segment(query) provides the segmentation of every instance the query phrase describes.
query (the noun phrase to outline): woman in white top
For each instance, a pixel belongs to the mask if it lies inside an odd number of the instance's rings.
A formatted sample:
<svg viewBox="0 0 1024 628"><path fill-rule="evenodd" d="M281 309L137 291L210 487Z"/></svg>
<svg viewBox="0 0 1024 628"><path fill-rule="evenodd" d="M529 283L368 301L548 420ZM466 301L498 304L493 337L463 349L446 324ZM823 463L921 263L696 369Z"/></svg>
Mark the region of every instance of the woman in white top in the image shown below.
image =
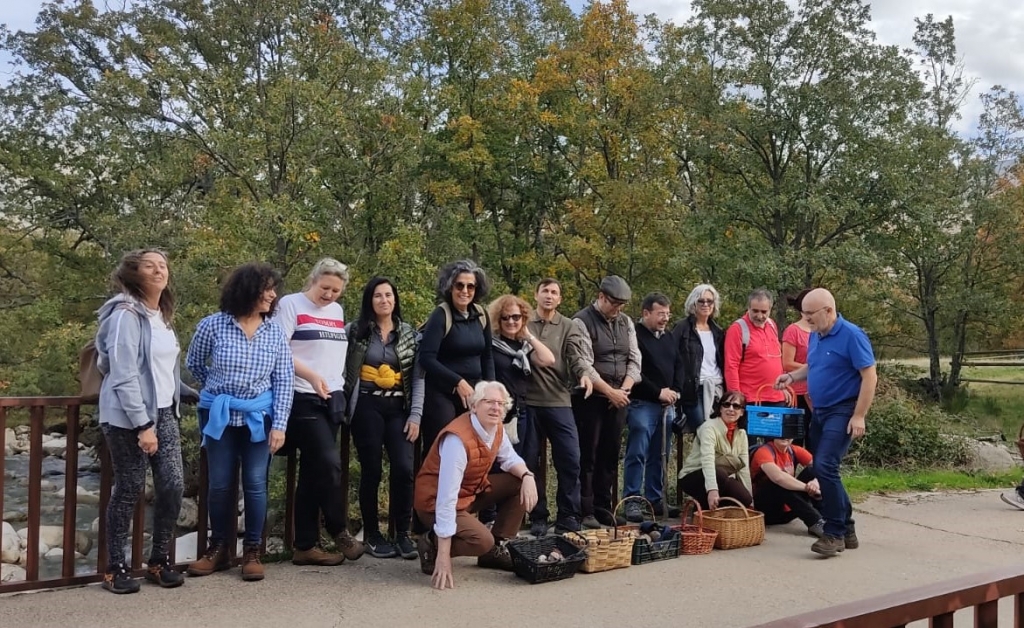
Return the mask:
<svg viewBox="0 0 1024 628"><path fill-rule="evenodd" d="M342 468L337 439L338 431L345 414L344 368L348 345L343 307L337 302L350 280L347 266L331 258L323 258L315 264L302 291L281 298L275 318L289 340L295 371L293 404L286 435L286 450L299 450L299 470L295 498L295 536L292 563L299 565L339 565L346 559L356 560L364 553L363 545L349 534L343 508L346 496L342 487ZM321 514L327 531L342 553L336 554L327 553L318 548Z"/></svg>
<svg viewBox="0 0 1024 628"><path fill-rule="evenodd" d="M672 332L679 344L675 376L676 387L680 392L680 401L681 412L675 426L678 432L683 426L683 420L687 430L695 432L710 417L716 399L720 398L724 389L723 375L725 333L715 320L720 311L720 297L718 292L711 284L701 284L694 288L685 301L686 318L680 321Z"/></svg>

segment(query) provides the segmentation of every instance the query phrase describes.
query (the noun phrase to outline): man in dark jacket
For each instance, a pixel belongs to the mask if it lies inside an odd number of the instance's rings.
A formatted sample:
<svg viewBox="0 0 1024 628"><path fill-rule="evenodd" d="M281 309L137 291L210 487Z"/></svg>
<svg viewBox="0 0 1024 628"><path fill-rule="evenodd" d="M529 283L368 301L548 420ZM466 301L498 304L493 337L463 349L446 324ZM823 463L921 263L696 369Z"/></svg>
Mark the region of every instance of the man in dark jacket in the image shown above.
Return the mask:
<svg viewBox="0 0 1024 628"><path fill-rule="evenodd" d="M644 484L644 497L653 505L657 515L664 516L664 464L667 459L670 440L666 426L674 419L674 407L680 395L673 385L675 364L677 356L677 342L666 330L671 315L669 298L660 293L650 293L643 299L641 318L635 329L640 354L642 379L634 386L627 414L628 435L623 466L623 494L627 497L640 495L641 484ZM625 514L627 521L638 522L643 520L641 506L636 500L626 503Z"/></svg>

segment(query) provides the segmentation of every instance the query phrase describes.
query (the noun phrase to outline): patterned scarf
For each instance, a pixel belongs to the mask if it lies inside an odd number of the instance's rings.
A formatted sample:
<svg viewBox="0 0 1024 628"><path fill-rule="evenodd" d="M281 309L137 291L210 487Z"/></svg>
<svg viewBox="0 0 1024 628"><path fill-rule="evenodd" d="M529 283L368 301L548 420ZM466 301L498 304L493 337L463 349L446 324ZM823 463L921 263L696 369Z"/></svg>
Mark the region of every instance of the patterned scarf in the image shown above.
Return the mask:
<svg viewBox="0 0 1024 628"><path fill-rule="evenodd" d="M528 357L529 352L533 350L532 345L526 342L522 343L522 348L518 351L514 349L502 338L496 335L492 340L493 347L504 355L512 357L512 362L513 366L519 369L526 375L531 375L531 366Z"/></svg>

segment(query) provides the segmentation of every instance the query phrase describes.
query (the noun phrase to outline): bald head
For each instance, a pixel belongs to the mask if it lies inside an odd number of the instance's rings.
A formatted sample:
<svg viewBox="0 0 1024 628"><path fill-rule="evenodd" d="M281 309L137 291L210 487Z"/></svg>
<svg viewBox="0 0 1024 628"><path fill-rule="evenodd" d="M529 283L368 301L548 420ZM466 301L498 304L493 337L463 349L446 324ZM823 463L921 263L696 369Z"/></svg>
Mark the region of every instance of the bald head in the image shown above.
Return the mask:
<svg viewBox="0 0 1024 628"><path fill-rule="evenodd" d="M807 293L802 302L802 315L812 329L823 335L829 332L837 319L836 305L834 296L827 290L823 288L817 288Z"/></svg>

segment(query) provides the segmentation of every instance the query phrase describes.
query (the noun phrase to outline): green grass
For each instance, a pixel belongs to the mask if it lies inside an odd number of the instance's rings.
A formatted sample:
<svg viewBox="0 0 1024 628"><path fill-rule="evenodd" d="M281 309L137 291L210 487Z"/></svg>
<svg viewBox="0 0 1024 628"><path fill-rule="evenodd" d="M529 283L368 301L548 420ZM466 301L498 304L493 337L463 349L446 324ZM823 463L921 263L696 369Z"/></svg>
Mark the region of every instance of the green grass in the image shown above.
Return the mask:
<svg viewBox="0 0 1024 628"><path fill-rule="evenodd" d="M971 382L966 384L966 404L961 412L973 419L978 430L990 433L1001 432L1009 440L1015 440L1024 418L1024 385L1000 384ZM968 379L982 379L1000 381L1024 382L1024 368L1013 366L997 367L972 367L964 369L964 377Z"/></svg>
<svg viewBox="0 0 1024 628"><path fill-rule="evenodd" d="M904 471L873 469L854 469L843 474L843 481L853 500L862 500L871 494L942 490L959 490L1009 488L1018 484L1021 480L1021 470L1014 470L997 473L975 473L953 470L934 470Z"/></svg>

